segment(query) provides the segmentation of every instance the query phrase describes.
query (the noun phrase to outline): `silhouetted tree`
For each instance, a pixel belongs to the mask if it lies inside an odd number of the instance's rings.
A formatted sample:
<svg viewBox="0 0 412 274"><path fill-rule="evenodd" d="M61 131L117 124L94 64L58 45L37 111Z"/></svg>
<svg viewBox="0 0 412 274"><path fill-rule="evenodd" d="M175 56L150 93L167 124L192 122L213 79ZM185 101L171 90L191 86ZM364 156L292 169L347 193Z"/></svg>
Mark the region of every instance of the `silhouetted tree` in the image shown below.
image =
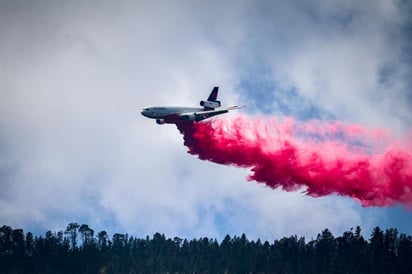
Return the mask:
<svg viewBox="0 0 412 274"><path fill-rule="evenodd" d="M331 232L327 229L324 229L321 234L318 234L316 241L316 269L317 273L334 273L336 269L335 267L336 253L337 248L336 247L336 242Z"/></svg>
<svg viewBox="0 0 412 274"><path fill-rule="evenodd" d="M108 245L108 241L109 237L106 231L102 231L98 233L98 247L102 250L106 249Z"/></svg>
<svg viewBox="0 0 412 274"><path fill-rule="evenodd" d="M400 234L397 245L397 256L398 254L396 273L406 273L412 269L412 237L404 234Z"/></svg>
<svg viewBox="0 0 412 274"><path fill-rule="evenodd" d="M370 251L370 271L373 273L384 273L384 270L382 262L385 260L384 255L384 234L382 230L378 227L375 227L371 235L369 253Z"/></svg>
<svg viewBox="0 0 412 274"><path fill-rule="evenodd" d="M77 223L69 223L67 227L65 233L65 234L69 235L69 238L71 243L71 247L74 251L76 249L77 241L77 229L79 228L79 224Z"/></svg>
<svg viewBox="0 0 412 274"><path fill-rule="evenodd" d="M412 268L412 237L404 234L398 235L397 229L388 229L383 232L378 226L373 230L369 242L362 237L360 227L346 231L336 239L328 229L323 230L315 239L306 243L304 238L296 236L284 237L273 242L249 241L244 233L240 237L227 235L220 244L216 239L202 238L189 240L176 237L167 239L163 234L155 233L152 238L148 237L141 239L125 234L115 233L110 241L106 231L100 231L95 239L93 231L89 226L84 224L80 226L76 223L70 223L65 230L57 232L47 231L44 236L34 236L29 231L26 235L22 229L13 229L9 226L0 226L0 273L343 273L409 273ZM82 243L77 245L77 231L81 234Z"/></svg>
<svg viewBox="0 0 412 274"><path fill-rule="evenodd" d="M93 243L94 237L93 239L94 234L94 230L90 228L89 227L88 225L84 224L82 224L79 228L79 232L81 233L82 237L83 245L87 245Z"/></svg>

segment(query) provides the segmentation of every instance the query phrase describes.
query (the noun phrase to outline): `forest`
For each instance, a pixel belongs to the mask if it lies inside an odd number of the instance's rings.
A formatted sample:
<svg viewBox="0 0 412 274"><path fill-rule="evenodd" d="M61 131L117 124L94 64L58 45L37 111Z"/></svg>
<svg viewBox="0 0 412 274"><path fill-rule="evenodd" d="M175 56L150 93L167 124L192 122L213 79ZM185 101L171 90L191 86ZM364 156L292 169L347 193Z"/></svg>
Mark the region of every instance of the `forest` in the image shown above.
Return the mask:
<svg viewBox="0 0 412 274"><path fill-rule="evenodd" d="M245 234L238 236L226 236L220 243L216 239L204 238L187 240L178 237L166 238L164 234L156 233L151 237L142 238L116 233L111 236L105 231L96 232L86 224L70 223L64 231L55 232L49 231L40 236L4 225L0 229L0 273L343 273L411 273L412 265L412 237L399 232L394 228L383 230L376 226L367 241L362 235L360 226L347 231L337 238L326 228L313 239L306 241L304 237L292 236L274 240L273 242L257 240L248 240Z"/></svg>

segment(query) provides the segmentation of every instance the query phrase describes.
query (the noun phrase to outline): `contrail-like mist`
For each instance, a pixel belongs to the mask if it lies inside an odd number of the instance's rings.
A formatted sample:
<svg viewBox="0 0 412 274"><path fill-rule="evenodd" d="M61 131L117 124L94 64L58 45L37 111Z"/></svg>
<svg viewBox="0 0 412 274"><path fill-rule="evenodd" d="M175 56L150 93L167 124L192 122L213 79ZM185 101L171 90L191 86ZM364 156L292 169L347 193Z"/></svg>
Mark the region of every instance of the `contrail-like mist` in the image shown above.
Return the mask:
<svg viewBox="0 0 412 274"><path fill-rule="evenodd" d="M308 195L316 197L334 194L349 196L357 200L364 206L388 206L396 204L412 205L412 144L393 140L382 130L368 130L356 125L349 125L336 122L297 122L290 118L281 120L277 118L267 119L249 118L245 115L230 119L215 119L198 123L180 123L176 125L184 137L184 143L188 148L188 153L196 155L201 159L220 164L237 166L252 169L248 179L263 183L272 188L281 188L288 191L304 189Z"/></svg>

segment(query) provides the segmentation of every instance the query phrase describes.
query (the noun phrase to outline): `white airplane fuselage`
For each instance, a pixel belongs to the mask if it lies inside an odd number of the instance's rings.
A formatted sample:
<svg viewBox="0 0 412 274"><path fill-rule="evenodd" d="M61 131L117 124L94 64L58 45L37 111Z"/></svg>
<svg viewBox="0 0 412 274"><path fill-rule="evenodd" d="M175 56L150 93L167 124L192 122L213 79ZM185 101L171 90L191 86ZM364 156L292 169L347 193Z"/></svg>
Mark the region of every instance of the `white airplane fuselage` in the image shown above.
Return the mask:
<svg viewBox="0 0 412 274"><path fill-rule="evenodd" d="M203 111L203 108L186 107L172 106L155 106L153 107L147 107L142 110L141 114L146 117L155 119L160 118L165 118L171 115L175 114L184 113L189 112L187 113Z"/></svg>
<svg viewBox="0 0 412 274"><path fill-rule="evenodd" d="M203 106L202 108L196 107L164 106L159 106L145 107L141 112L142 115L148 118L155 119L158 124L173 123L177 123L185 121L191 121L198 122L208 118L228 112L231 110L241 108L237 106L222 109L214 110L220 107L220 101L217 101L218 87L214 87L214 88L206 101L200 101L200 105Z"/></svg>

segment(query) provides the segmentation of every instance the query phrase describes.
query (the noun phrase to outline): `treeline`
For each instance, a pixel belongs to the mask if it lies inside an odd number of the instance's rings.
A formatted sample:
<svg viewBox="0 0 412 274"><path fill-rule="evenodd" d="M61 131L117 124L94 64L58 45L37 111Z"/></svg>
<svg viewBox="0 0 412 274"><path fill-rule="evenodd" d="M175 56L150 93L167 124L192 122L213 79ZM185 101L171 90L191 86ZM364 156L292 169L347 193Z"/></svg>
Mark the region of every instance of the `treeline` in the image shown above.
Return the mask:
<svg viewBox="0 0 412 274"><path fill-rule="evenodd" d="M412 236L401 234L394 228L383 231L377 226L373 231L369 240L365 240L361 233L360 227L344 232L342 236L336 237L327 229L318 234L317 238L306 242L305 238L296 236L285 237L271 242L251 241L244 235L232 237L228 235L219 243L216 239L204 238L188 240L176 237L172 239L158 233L144 239L117 233L110 238L107 232L103 231L96 234L87 224L70 223L64 231L57 232L47 231L44 236L35 236L30 232L24 233L23 229L14 229L7 225L0 227L0 273L412 273Z"/></svg>

